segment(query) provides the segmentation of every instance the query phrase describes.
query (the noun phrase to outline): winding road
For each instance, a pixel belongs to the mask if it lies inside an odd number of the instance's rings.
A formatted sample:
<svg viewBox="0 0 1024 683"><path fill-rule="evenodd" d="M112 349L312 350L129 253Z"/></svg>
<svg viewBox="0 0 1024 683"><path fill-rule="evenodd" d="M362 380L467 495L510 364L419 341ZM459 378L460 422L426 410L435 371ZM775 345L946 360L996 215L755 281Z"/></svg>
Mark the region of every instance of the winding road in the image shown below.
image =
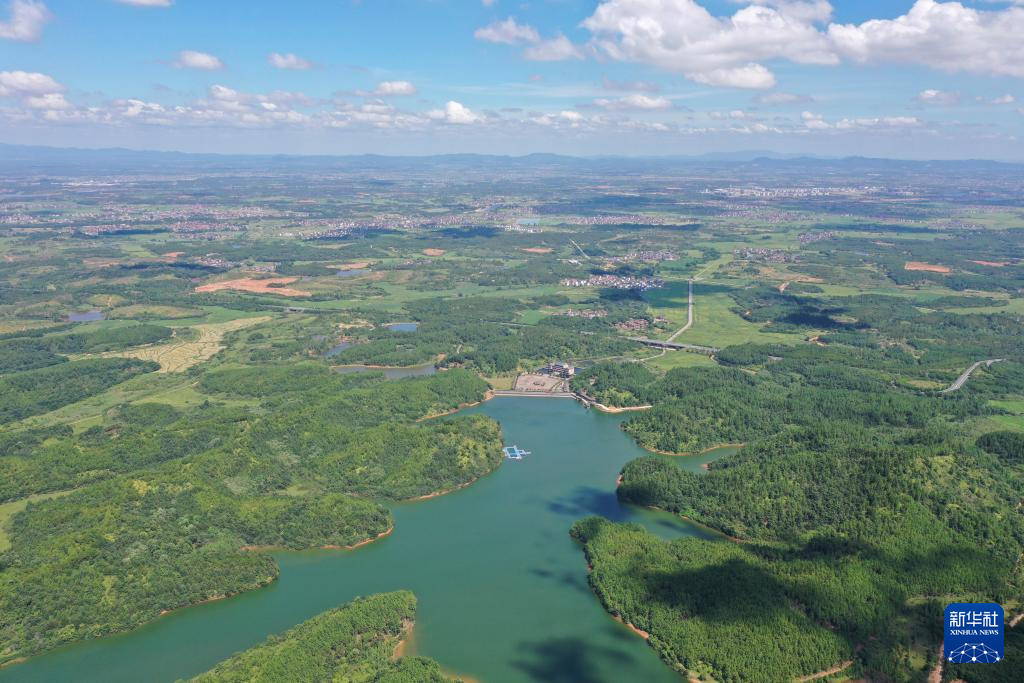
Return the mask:
<svg viewBox="0 0 1024 683"><path fill-rule="evenodd" d="M961 389L971 377L973 373L983 365L987 368L998 362L1002 362L1006 359L990 359L976 362L971 366L949 387L941 391L942 394L952 393Z"/></svg>

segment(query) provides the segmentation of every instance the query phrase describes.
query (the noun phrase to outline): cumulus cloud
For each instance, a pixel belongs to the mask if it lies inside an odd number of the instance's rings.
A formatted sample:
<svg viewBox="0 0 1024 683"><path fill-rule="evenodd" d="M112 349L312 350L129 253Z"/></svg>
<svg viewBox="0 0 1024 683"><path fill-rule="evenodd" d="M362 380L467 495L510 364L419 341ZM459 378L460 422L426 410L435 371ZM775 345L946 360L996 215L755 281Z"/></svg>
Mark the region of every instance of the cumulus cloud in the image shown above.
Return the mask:
<svg viewBox="0 0 1024 683"><path fill-rule="evenodd" d="M411 82L405 81L385 81L378 84L372 94L377 97L410 96L417 94L417 88Z"/></svg>
<svg viewBox="0 0 1024 683"><path fill-rule="evenodd" d="M526 48L523 53L525 58L532 61L562 61L570 59L582 59L583 55L579 48L563 35L559 35L554 38L541 41Z"/></svg>
<svg viewBox="0 0 1024 683"><path fill-rule="evenodd" d="M806 7L817 3L783 2L766 2L748 5L729 17L716 17L694 0L605 0L581 25L595 35L590 44L600 55L614 60L647 63L678 73L691 80L709 85L742 88L769 88L775 85L775 76L759 61L780 58L803 64L833 64L837 61L824 34L808 20L817 16Z"/></svg>
<svg viewBox="0 0 1024 683"><path fill-rule="evenodd" d="M525 58L532 61L562 61L570 59L581 59L583 55L579 47L571 42L568 38L561 34L549 39L543 39L537 30L530 25L520 24L512 17L477 29L473 34L476 39L487 42L510 45L528 45L522 54Z"/></svg>
<svg viewBox="0 0 1024 683"><path fill-rule="evenodd" d="M607 99L603 98L595 100L594 104L605 109L612 110L639 110L646 111L667 110L672 108L672 103L669 99L659 96L650 96L638 93L615 99Z"/></svg>
<svg viewBox="0 0 1024 683"><path fill-rule="evenodd" d="M828 30L829 39L837 53L850 60L861 63L902 63L919 64L951 73L962 72L1024 78L1024 8L1014 7L993 11L985 11L966 7L958 2L937 2L933 0L917 0L908 13L893 19L867 21L859 25L831 25Z"/></svg>
<svg viewBox="0 0 1024 683"><path fill-rule="evenodd" d="M48 75L36 72L14 71L1 71L0 76L0 97L18 98L24 106L31 110L41 110L45 112L56 112L74 108L63 96L64 86Z"/></svg>
<svg viewBox="0 0 1024 683"><path fill-rule="evenodd" d="M915 97L915 101L921 104L933 106L954 106L959 104L961 100L961 96L959 92L955 92L932 89L927 89L922 91Z"/></svg>
<svg viewBox="0 0 1024 683"><path fill-rule="evenodd" d="M14 96L43 95L51 93L62 92L64 87L48 75L36 72L14 71L0 71L0 96Z"/></svg>
<svg viewBox="0 0 1024 683"><path fill-rule="evenodd" d="M1016 103L1016 97L1010 94L1006 94L1004 95L995 97L988 100L981 98L980 99L988 104L995 105L1006 105Z"/></svg>
<svg viewBox="0 0 1024 683"><path fill-rule="evenodd" d="M766 89L775 86L776 78L765 62L782 59L798 64L831 65L844 60L866 64L901 63L922 65L951 73L962 72L1024 78L1024 2L1017 0L1012 7L984 10L967 7L959 2L916 0L906 13L893 19L876 19L857 24L830 23L833 5L826 0L732 0L743 6L730 16L715 16L696 0L603 0L581 26L593 34L586 48L601 58L655 65L696 82L719 87Z"/></svg>
<svg viewBox="0 0 1024 683"><path fill-rule="evenodd" d="M520 25L513 17L509 17L503 21L499 21L478 29L473 33L476 39L487 42L512 45L527 43L539 43L541 39L536 29L528 25Z"/></svg>
<svg viewBox="0 0 1024 683"><path fill-rule="evenodd" d="M293 53L281 53L273 52L268 55L268 63L276 68L288 70L307 70L315 67L314 63L298 56Z"/></svg>
<svg viewBox="0 0 1024 683"><path fill-rule="evenodd" d="M480 117L467 107L456 101L448 101L443 109L433 110L427 113L428 118L437 121L459 125L463 125L476 123L480 121Z"/></svg>
<svg viewBox="0 0 1024 683"><path fill-rule="evenodd" d="M43 2L35 0L13 0L9 4L11 18L6 21L0 21L0 38L26 42L36 42L41 37L43 26L52 19L52 15Z"/></svg>
<svg viewBox="0 0 1024 683"><path fill-rule="evenodd" d="M822 130L831 128L830 124L826 123L823 116L807 111L801 113L801 118L804 124L808 129L815 130Z"/></svg>
<svg viewBox="0 0 1024 683"><path fill-rule="evenodd" d="M62 93L51 92L41 95L26 97L25 102L29 107L34 109L55 110L64 110L72 108L72 105L67 101Z"/></svg>
<svg viewBox="0 0 1024 683"><path fill-rule="evenodd" d="M174 65L181 68L204 70L219 70L224 68L224 63L217 57L211 54L197 51L187 50L178 53L178 58Z"/></svg>
<svg viewBox="0 0 1024 683"><path fill-rule="evenodd" d="M802 122L807 129L814 130L831 130L842 131L891 129L896 130L921 127L923 122L918 117L895 116L879 117L842 118L834 123L827 122L823 116L805 110L801 116Z"/></svg>

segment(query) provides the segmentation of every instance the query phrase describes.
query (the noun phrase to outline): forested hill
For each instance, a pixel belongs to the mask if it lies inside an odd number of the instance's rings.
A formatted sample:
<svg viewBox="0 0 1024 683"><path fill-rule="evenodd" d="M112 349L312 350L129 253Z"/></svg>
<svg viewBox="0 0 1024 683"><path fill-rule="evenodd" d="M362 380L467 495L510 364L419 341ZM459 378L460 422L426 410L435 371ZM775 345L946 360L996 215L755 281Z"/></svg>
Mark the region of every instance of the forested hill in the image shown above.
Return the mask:
<svg viewBox="0 0 1024 683"><path fill-rule="evenodd" d="M949 601L993 601L1012 606L1024 599L1024 519L1019 512L1024 480L1018 433L984 430L1001 410L990 401L1024 392L1024 368L1016 357L980 373L959 392L942 395L909 387L900 376L951 356L933 341L933 352L914 356L901 349L838 343L792 347L751 345L724 350L719 361L732 367L674 370L661 377L642 369L596 366L576 379L598 395L626 404L651 401L655 407L624 422L624 429L649 448L688 453L721 443L746 442L746 448L713 464L707 474L688 473L667 457L648 457L626 464L618 496L629 502L673 511L734 537L736 545L697 540L664 543L640 529L591 520L574 528L594 568L590 582L608 609L650 633L652 642L669 662L722 681L772 681L811 675L849 661L846 674L882 680L911 680L922 675L938 641L942 610ZM972 340L982 354L1008 350L997 328ZM800 648L778 647L778 633L789 633ZM724 587L714 577L743 577ZM744 638L733 631L742 623Z"/></svg>
<svg viewBox="0 0 1024 683"><path fill-rule="evenodd" d="M270 556L243 548L277 547L294 549L350 546L387 532L394 524L389 510L369 498L405 499L458 487L490 472L502 462L499 425L482 415L415 422L421 418L482 399L488 385L468 371L450 370L428 378L388 382L380 374L340 375L319 364L240 368L204 375L198 386L210 399L198 407L185 410L159 404L124 405L107 413L104 424L75 434L61 426L4 432L0 462L0 502L46 492L74 490L62 496L29 505L10 525L11 547L0 554L0 662L34 654L57 645L134 628L166 611L259 587L275 579L279 568ZM261 396L261 410L246 410L225 405Z"/></svg>
<svg viewBox="0 0 1024 683"><path fill-rule="evenodd" d="M209 671L192 679L192 683L282 683L294 681L360 681L378 683L456 683L444 674L436 662L421 657L394 657L400 642L410 634L416 610L416 598L406 590L364 598L318 615L280 635L272 636L264 643L225 660Z"/></svg>

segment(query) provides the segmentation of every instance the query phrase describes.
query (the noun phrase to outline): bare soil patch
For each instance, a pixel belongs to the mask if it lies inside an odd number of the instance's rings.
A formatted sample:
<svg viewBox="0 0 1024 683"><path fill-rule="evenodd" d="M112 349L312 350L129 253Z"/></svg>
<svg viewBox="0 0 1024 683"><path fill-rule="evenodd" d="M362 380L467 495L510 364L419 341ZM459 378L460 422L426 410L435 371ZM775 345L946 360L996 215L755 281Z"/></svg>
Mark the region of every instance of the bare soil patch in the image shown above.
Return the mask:
<svg viewBox="0 0 1024 683"><path fill-rule="evenodd" d="M997 262L978 260L971 260L970 263L991 267L1000 268L1007 267L1005 266L1010 265L1006 262Z"/></svg>
<svg viewBox="0 0 1024 683"><path fill-rule="evenodd" d="M359 261L357 262L348 263L337 265L325 266L328 268L340 270L360 270L368 268L371 264L369 261Z"/></svg>
<svg viewBox="0 0 1024 683"><path fill-rule="evenodd" d="M274 294L283 296L294 297L310 296L311 292L290 288L286 286L297 281L298 277L278 277L276 278L259 279L245 278L212 283L195 288L197 292L213 292L225 290L234 290L260 294Z"/></svg>
<svg viewBox="0 0 1024 683"><path fill-rule="evenodd" d="M535 254L547 254L552 253L553 249L545 247L532 247L530 248L524 248L522 251Z"/></svg>
<svg viewBox="0 0 1024 683"><path fill-rule="evenodd" d="M428 248L421 251L425 255L435 257L443 256L446 252L446 250L435 248Z"/></svg>
<svg viewBox="0 0 1024 683"><path fill-rule="evenodd" d="M910 271L932 272L933 273L947 274L952 272L951 268L947 266L931 264L923 262L907 262L905 265L905 270Z"/></svg>
<svg viewBox="0 0 1024 683"><path fill-rule="evenodd" d="M564 380L559 378L540 374L525 373L517 377L514 386L514 390L520 392L538 392L549 393L558 392L563 390Z"/></svg>

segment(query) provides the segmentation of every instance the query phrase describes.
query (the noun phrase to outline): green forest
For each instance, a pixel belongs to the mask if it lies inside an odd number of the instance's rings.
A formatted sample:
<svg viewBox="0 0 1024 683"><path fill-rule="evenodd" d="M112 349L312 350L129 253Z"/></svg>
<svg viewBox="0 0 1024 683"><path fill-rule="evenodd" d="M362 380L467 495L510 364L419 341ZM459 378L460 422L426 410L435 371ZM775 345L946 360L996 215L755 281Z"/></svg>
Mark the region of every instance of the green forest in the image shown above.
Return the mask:
<svg viewBox="0 0 1024 683"><path fill-rule="evenodd" d="M318 615L279 635L270 637L266 642L221 662L211 670L192 679L192 683L288 683L294 681L344 681L350 683L448 683L456 680L445 676L436 662L420 657L395 658L396 649L412 628L416 612L416 598L406 590L366 597Z"/></svg>
<svg viewBox="0 0 1024 683"><path fill-rule="evenodd" d="M466 370L450 370L428 378L389 382L379 374L339 375L319 364L286 368L240 368L205 374L199 384L211 400L187 412L161 403L121 407L107 414L104 425L75 433L60 429L25 429L4 435L8 447L0 458L0 501L18 499L30 494L75 489L71 494L29 505L27 513L15 516L10 531L12 548L0 557L0 660L11 660L65 643L134 628L166 611L255 588L274 580L278 566L268 555L245 549L343 547L376 537L392 527L390 512L369 497L394 500L417 497L461 486L495 469L501 462L501 436L496 422L481 416L416 421L481 399L487 384ZM254 412L219 405L217 397L265 397L265 410Z"/></svg>
<svg viewBox="0 0 1024 683"><path fill-rule="evenodd" d="M747 443L738 453L713 463L707 474L693 474L664 456L635 460L624 467L618 496L628 502L672 511L734 538L735 544L696 540L663 543L642 530L589 521L574 528L594 568L590 582L608 609L651 633L651 642L668 661L723 681L779 680L776 671L802 677L850 659L853 672L886 680L910 680L923 664L917 657L935 637L947 596L1015 604L1022 596L1019 558L1024 547L1024 523L1017 512L1024 476L1020 469L1020 433L997 431L976 436L971 423L1000 412L985 399L1020 391L1020 366L1014 361L995 366L958 393L946 395L901 386L899 374L930 360L929 353L911 360L903 351L839 345L791 347L750 345L725 350L719 368L673 370L661 377L636 369L596 366L577 379L601 395L655 404L654 409L630 417L622 427L647 448L687 453L723 443ZM824 641L811 650L830 654L821 661L769 646L770 636L808 618ZM725 576L750 578L726 587L701 589L702 581ZM1003 351L1007 342L997 334L973 342L992 345L984 353ZM734 619L754 631L742 640L728 630ZM639 557L658 557L656 571ZM952 351L937 347L934 354L945 357ZM777 606L766 610L763 601L771 599Z"/></svg>

